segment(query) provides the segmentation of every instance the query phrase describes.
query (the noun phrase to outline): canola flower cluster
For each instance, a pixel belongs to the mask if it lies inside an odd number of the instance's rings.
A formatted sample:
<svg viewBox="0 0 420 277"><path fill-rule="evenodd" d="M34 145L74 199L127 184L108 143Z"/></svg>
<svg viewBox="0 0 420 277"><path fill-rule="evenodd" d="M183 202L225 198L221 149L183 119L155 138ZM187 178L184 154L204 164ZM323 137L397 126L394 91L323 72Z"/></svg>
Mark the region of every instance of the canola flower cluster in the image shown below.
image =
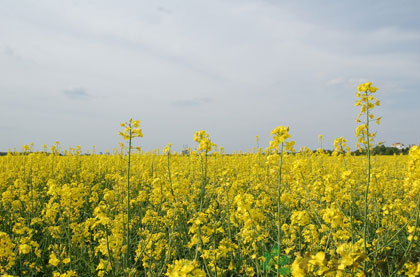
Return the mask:
<svg viewBox="0 0 420 277"><path fill-rule="evenodd" d="M143 136L139 121L131 120L121 125L125 129L120 134L126 143L113 153L83 155L80 147L62 150L57 142L48 152L34 153L31 145L25 145L20 154L12 153L0 158L0 276L267 276L285 275L300 276L389 276L403 274L409 276L420 276L420 244L419 240L420 218L420 147L413 147L408 156L351 156L347 140L341 137L335 140L332 156L321 149L315 152L305 148L296 153L289 127L279 126L271 132L272 140L266 149L256 148L253 152L228 155L212 141L205 131L197 131L193 137L198 146L186 155L172 151L170 144L161 151L144 152L139 148L135 149L136 138ZM355 130L361 146L368 151L374 142L370 120L378 120L371 116L371 94L377 90L367 83L360 86L358 90L362 115L357 119L366 126Z"/></svg>

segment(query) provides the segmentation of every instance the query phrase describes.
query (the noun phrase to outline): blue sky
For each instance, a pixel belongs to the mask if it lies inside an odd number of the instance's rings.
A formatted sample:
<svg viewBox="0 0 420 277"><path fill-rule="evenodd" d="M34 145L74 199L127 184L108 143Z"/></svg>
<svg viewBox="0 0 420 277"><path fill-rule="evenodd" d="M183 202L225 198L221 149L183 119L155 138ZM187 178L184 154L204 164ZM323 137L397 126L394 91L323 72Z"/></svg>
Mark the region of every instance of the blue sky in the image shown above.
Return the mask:
<svg viewBox="0 0 420 277"><path fill-rule="evenodd" d="M215 142L230 152L237 150L247 151L255 146L255 135L261 136L260 146L268 146L270 131L279 125L288 125L297 146L318 147L318 134L324 134L324 147L331 148L334 138L343 136L353 143L358 109L354 107L356 86L361 82L370 81L379 88L377 96L383 104L373 113L384 118L378 129L378 139L388 145L395 142L409 144L420 143L419 110L420 96L420 1L258 1L254 0L170 1L25 1L1 0L0 5L0 94L1 98L0 121L0 152L34 142L38 149L44 144L50 145L59 140L64 147L80 145L85 150L94 144L99 152L119 146L119 123L132 117L141 121L144 137L136 142L146 150L161 148L171 142L178 151L184 145L195 147L193 136L195 131L205 129Z"/></svg>

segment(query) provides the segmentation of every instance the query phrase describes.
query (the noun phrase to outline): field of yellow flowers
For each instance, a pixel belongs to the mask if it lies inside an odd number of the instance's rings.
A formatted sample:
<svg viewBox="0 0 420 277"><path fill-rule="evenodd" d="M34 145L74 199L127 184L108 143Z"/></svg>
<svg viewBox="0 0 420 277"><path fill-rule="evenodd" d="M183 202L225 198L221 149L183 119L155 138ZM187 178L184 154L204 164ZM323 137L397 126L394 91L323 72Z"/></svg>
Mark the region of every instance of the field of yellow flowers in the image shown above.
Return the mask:
<svg viewBox="0 0 420 277"><path fill-rule="evenodd" d="M83 155L80 148L66 150L62 156L59 144L54 145L49 152L35 153L26 145L20 154L12 153L0 158L0 276L276 276L281 275L306 276L395 276L399 275L416 276L420 274L419 212L420 206L420 148L413 146L408 156L370 156L369 151L374 141L374 134L369 124L376 121L371 112L377 100L370 96L377 90L368 83L359 86L357 106L361 106L360 124L356 132L361 147L368 151L366 156L351 156L344 138L336 139L332 156L320 149L316 153L304 148L295 153L288 127L276 127L271 134L273 138L268 149L228 156L211 141L205 130L197 132L194 138L198 147L186 155L173 152L169 144L163 151L143 152L134 148L137 138L143 136L138 121L132 120L122 124L123 130L119 133L126 141L119 151L105 155Z"/></svg>

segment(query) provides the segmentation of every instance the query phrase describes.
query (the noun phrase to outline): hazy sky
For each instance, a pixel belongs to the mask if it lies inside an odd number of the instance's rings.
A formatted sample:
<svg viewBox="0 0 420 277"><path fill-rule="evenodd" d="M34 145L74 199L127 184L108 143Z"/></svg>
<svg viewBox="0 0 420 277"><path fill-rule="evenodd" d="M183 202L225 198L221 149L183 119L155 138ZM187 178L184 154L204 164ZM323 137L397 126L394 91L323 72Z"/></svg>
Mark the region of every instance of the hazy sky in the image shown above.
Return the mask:
<svg viewBox="0 0 420 277"><path fill-rule="evenodd" d="M193 140L194 131L205 129L216 143L230 152L250 149L256 145L255 136L259 134L263 148L268 144L270 131L279 125L288 125L297 146L318 147L318 134L324 134L324 147L331 148L334 138L342 136L354 142L355 119L359 110L354 105L357 84L369 80L380 89L376 94L383 104L373 113L384 117L378 129L378 139L388 145L395 142L420 144L420 1L294 1L220 0L94 1L0 0L0 152L34 142L38 149L44 144L51 145L58 140L64 147L80 145L85 150L95 144L98 151L118 147L120 123L131 118L141 120L144 137L135 141L146 150L161 148L171 142L178 151L183 145L196 146Z"/></svg>

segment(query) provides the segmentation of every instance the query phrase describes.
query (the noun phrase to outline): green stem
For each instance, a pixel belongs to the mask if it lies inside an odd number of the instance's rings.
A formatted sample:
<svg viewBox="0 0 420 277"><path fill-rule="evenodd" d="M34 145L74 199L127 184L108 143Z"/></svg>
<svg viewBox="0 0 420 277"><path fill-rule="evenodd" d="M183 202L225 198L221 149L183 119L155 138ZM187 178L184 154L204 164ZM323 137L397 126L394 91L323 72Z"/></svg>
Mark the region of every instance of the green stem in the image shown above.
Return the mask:
<svg viewBox="0 0 420 277"><path fill-rule="evenodd" d="M129 141L128 153L128 157L127 178L127 219L126 238L127 242L126 265L129 269L130 265L130 252L131 248L130 241L130 237L129 233L130 229L130 215L131 217L130 210L130 175L131 157L131 153L132 137L131 122L130 124Z"/></svg>
<svg viewBox="0 0 420 277"><path fill-rule="evenodd" d="M282 175L283 155L284 143L282 143L281 146L280 161L279 168L278 181L277 188L278 192L277 199L277 211L278 215L277 230L277 241L278 247L277 266L277 276L279 276L280 253L281 233L281 222L280 209L281 187Z"/></svg>
<svg viewBox="0 0 420 277"><path fill-rule="evenodd" d="M368 196L370 183L371 163L370 143L369 122L369 106L368 91L366 90L365 94L367 99L366 102L366 120L367 152L368 167L367 170L367 183L364 198L365 205L364 210L364 225L363 232L364 250L367 254L367 248L368 240L367 236L368 218Z"/></svg>

